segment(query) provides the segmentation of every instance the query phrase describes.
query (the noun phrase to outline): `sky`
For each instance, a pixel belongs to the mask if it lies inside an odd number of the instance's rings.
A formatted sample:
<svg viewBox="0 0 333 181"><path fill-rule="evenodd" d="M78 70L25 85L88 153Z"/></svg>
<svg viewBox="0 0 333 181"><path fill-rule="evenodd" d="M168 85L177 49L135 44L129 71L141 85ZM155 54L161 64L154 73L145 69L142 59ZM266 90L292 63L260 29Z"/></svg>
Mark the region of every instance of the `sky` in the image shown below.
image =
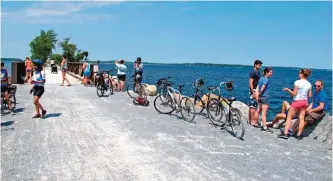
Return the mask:
<svg viewBox="0 0 333 181"><path fill-rule="evenodd" d="M143 61L158 63L211 63L252 65L255 59L262 60L265 66L279 66L317 68L332 69L332 2L225 2L119 2L105 1L77 2L73 1L65 2L47 2L2 2L1 31L1 57L13 57L23 59L31 54L29 44L34 37L39 35L41 29L45 30L54 29L57 33L60 40L66 37L70 37L80 50L88 50L90 60L108 60L123 59L127 61L135 61L136 57L141 56ZM61 49L57 48L54 52L61 53Z"/></svg>

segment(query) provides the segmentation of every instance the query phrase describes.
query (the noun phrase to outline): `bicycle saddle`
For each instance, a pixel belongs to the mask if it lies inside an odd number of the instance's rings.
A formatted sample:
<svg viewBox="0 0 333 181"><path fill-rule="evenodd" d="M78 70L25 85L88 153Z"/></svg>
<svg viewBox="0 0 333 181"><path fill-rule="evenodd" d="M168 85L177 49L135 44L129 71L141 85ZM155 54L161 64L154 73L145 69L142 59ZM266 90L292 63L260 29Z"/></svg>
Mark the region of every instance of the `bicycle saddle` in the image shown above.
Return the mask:
<svg viewBox="0 0 333 181"><path fill-rule="evenodd" d="M231 97L226 99L230 102L232 102L236 100L236 97Z"/></svg>
<svg viewBox="0 0 333 181"><path fill-rule="evenodd" d="M211 91L212 90L214 90L218 87L216 86L207 86L207 89Z"/></svg>

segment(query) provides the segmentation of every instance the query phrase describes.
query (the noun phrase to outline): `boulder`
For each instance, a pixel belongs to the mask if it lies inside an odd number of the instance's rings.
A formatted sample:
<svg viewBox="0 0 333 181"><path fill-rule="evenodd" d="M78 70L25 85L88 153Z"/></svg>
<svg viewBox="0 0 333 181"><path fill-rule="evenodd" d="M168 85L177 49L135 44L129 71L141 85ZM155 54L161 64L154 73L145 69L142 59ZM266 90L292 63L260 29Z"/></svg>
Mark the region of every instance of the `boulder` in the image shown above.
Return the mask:
<svg viewBox="0 0 333 181"><path fill-rule="evenodd" d="M157 89L156 85L151 85L144 83L142 83L143 88L144 87L146 95L149 96L156 96L157 94Z"/></svg>

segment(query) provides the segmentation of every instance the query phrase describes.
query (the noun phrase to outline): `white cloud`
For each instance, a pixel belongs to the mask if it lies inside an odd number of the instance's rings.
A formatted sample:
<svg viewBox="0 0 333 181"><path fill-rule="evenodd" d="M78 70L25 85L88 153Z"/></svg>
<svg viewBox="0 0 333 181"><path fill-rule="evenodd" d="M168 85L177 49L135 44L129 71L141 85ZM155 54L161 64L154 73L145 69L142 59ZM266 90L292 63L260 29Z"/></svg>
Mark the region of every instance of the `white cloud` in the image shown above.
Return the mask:
<svg viewBox="0 0 333 181"><path fill-rule="evenodd" d="M21 9L14 11L7 11L3 9L2 14L2 19L7 19L13 21L18 21L24 23L31 23L35 24L44 23L59 23L74 22L78 23L83 20L85 21L90 20L94 21L98 20L109 19L113 17L109 14L95 13L83 13L84 10L89 9L96 8L113 5L121 3L121 1L90 1L88 2L34 2L31 6Z"/></svg>

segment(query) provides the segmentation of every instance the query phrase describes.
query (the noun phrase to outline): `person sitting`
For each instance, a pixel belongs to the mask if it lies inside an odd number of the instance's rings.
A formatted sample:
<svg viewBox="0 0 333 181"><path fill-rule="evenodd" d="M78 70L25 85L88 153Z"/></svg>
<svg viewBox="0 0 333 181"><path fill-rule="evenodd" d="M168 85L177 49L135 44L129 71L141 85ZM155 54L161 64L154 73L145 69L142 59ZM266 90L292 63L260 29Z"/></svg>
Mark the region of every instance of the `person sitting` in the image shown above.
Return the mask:
<svg viewBox="0 0 333 181"><path fill-rule="evenodd" d="M288 112L290 108L290 104L286 101L283 101L282 104L281 112L277 114L276 115L272 122L268 123L267 126L268 127L278 128L283 124L284 124L287 117ZM298 118L294 115L293 119L294 119ZM280 120L284 120L283 122L279 122Z"/></svg>
<svg viewBox="0 0 333 181"><path fill-rule="evenodd" d="M311 104L310 104L306 110L306 112L304 126L311 125L320 120L323 119L326 114L326 112L328 108L328 98L327 94L323 89L324 86L323 81L319 80L318 79L315 83L315 87L316 91L314 92ZM292 127L292 130L298 130L299 128L299 120L296 120L298 121L294 123ZM303 131L304 128L298 131L298 135L301 135Z"/></svg>
<svg viewBox="0 0 333 181"><path fill-rule="evenodd" d="M4 62L1 62L1 93L3 93L8 106L8 110L11 112L13 111L11 106L11 102L9 98L9 93L8 89L9 81L8 74L8 70L4 68Z"/></svg>

